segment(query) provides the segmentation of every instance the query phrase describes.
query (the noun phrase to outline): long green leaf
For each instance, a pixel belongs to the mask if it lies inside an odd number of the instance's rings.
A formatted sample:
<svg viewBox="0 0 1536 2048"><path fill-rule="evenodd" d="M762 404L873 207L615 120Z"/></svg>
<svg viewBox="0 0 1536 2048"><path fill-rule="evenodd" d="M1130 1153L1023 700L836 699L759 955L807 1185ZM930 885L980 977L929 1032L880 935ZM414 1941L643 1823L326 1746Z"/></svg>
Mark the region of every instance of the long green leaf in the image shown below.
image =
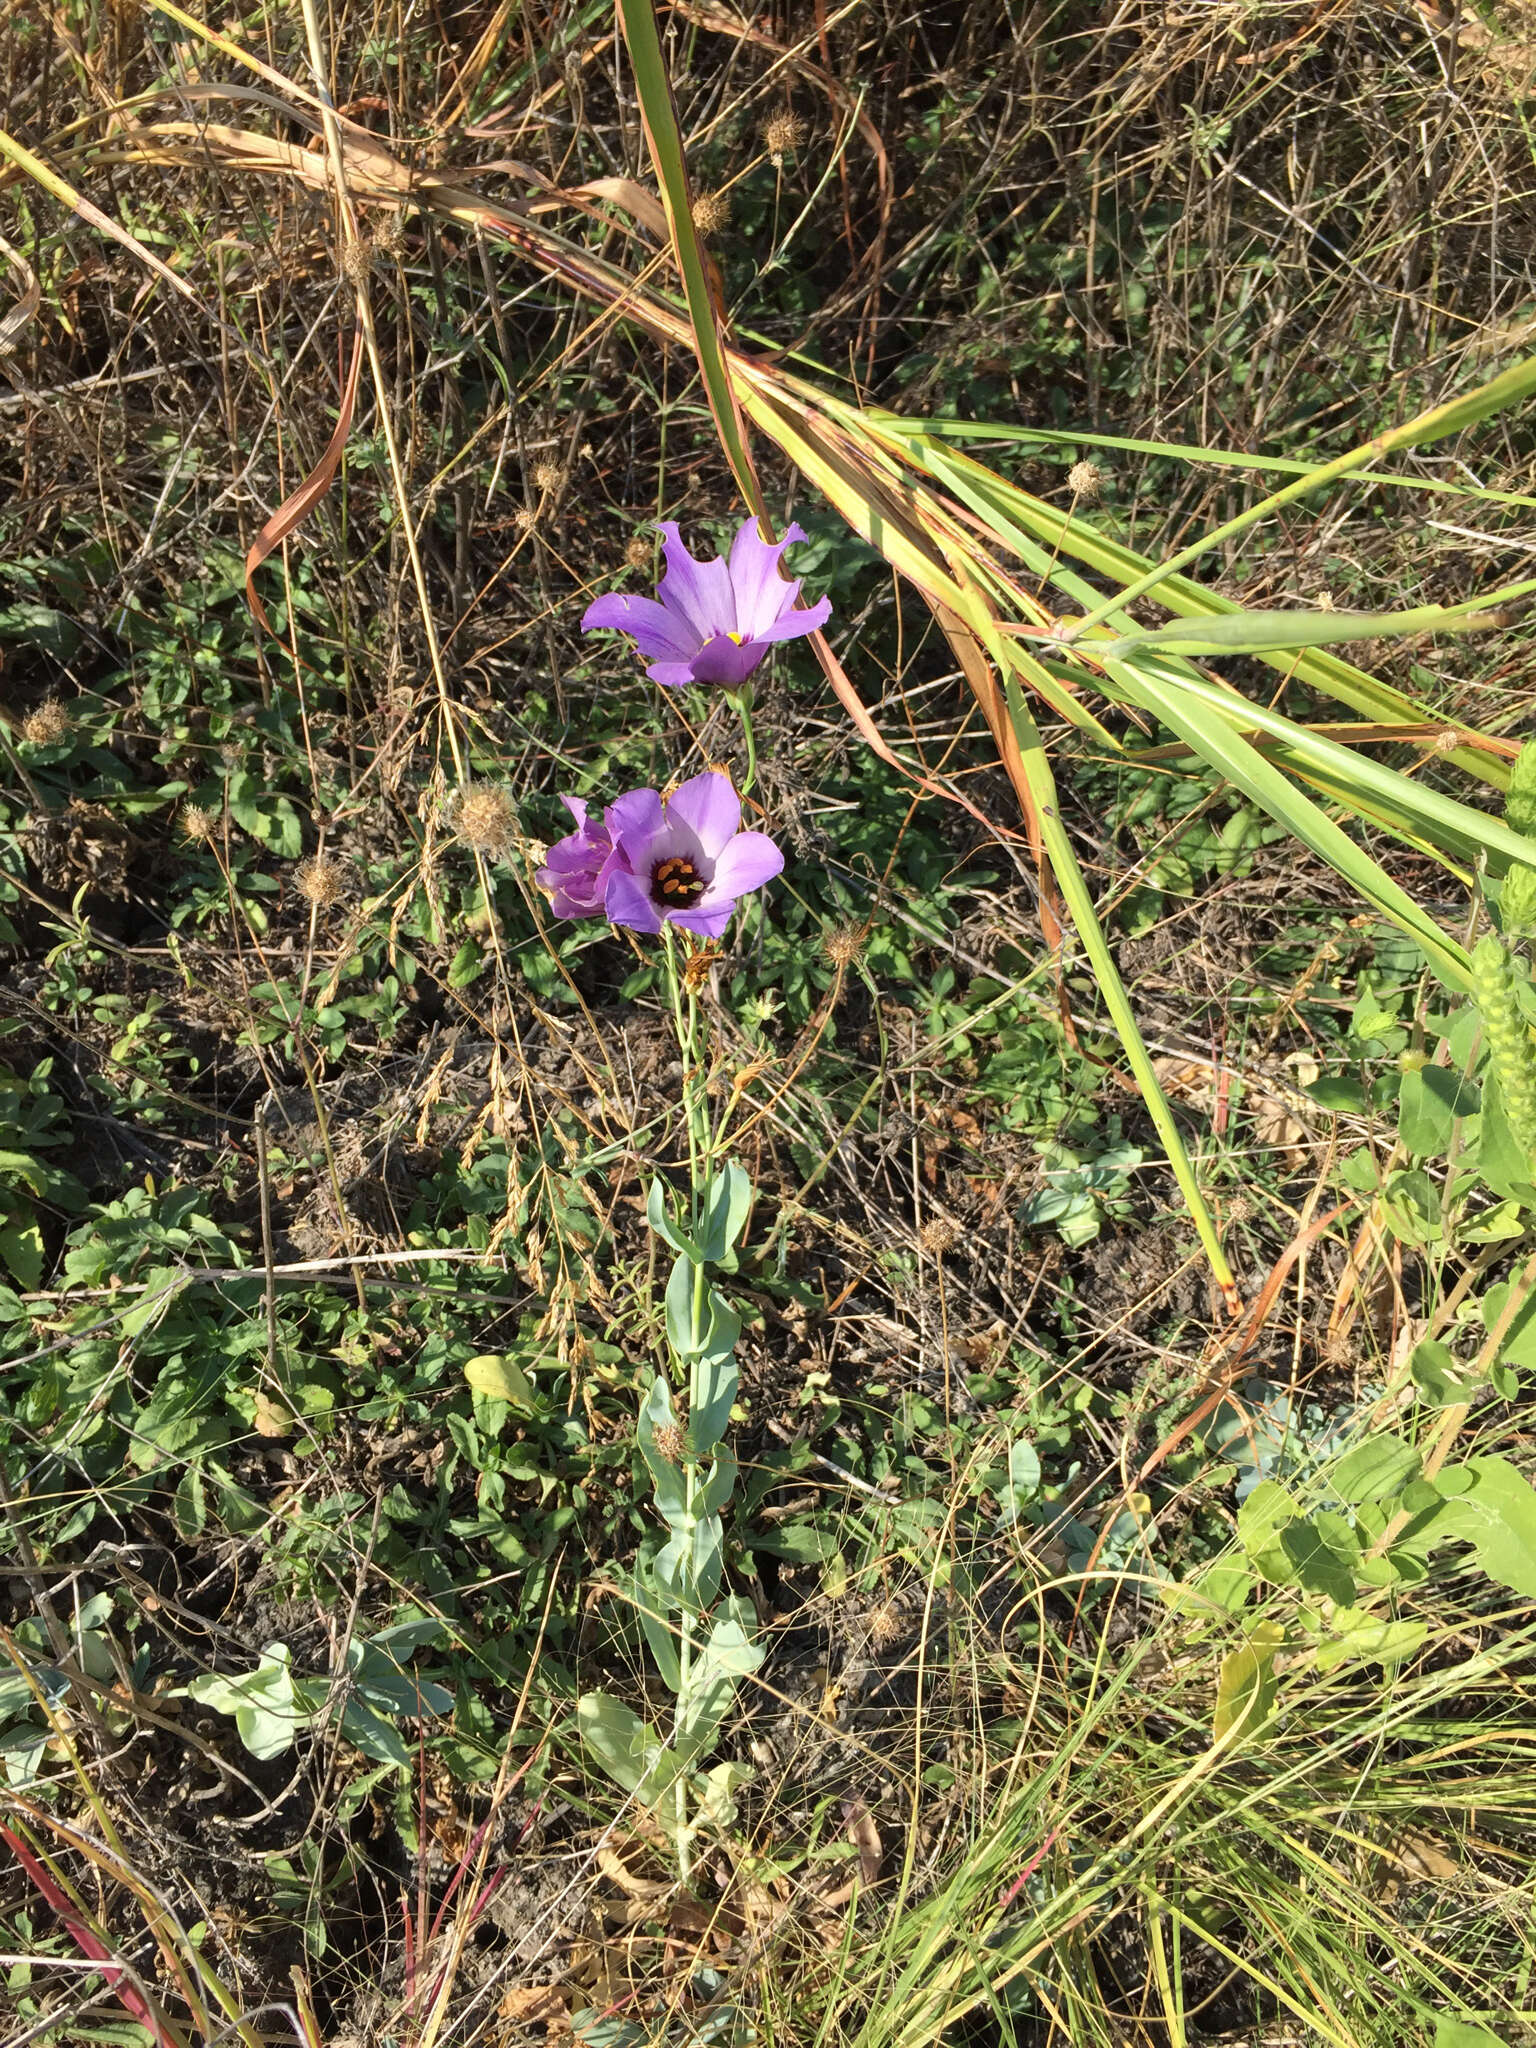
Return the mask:
<svg viewBox="0 0 1536 2048"><path fill-rule="evenodd" d="M764 506L722 340L715 302L711 294L704 252L695 226L681 131L651 0L618 0L618 13L630 59L649 149L657 175L692 329L701 374L719 438L745 501L761 516Z"/></svg>

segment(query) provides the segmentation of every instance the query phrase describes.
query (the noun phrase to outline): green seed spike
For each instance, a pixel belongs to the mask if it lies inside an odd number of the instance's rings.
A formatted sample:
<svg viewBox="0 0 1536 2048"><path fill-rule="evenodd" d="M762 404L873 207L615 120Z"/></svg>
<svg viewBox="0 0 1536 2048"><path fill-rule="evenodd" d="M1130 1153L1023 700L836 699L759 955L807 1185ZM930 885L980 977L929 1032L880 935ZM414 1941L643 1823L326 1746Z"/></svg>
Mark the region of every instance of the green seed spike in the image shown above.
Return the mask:
<svg viewBox="0 0 1536 2048"><path fill-rule="evenodd" d="M1536 742L1527 740L1515 762L1505 805L1506 820L1512 829L1530 837L1536 838Z"/></svg>
<svg viewBox="0 0 1536 2048"><path fill-rule="evenodd" d="M1520 1009L1512 959L1500 939L1490 933L1481 940L1472 955L1472 993L1482 1021L1490 1064L1496 1076L1508 1122L1523 1145L1536 1154L1536 1043Z"/></svg>
<svg viewBox="0 0 1536 2048"><path fill-rule="evenodd" d="M1506 821L1514 830L1536 842L1536 743L1528 741L1523 747L1514 765L1505 807ZM1520 932L1536 926L1536 869L1514 864L1508 870L1499 893L1498 911L1501 928L1507 932ZM1532 845L1532 857L1536 861L1536 844Z"/></svg>

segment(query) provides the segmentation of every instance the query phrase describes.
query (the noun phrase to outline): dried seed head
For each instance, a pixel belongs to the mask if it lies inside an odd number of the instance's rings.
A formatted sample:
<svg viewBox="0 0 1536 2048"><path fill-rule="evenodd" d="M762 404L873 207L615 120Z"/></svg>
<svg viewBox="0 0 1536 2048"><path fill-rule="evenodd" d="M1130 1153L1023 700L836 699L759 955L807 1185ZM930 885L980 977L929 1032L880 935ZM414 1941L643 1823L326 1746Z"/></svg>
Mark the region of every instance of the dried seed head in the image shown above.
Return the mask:
<svg viewBox="0 0 1536 2048"><path fill-rule="evenodd" d="M830 928L824 936L822 943L823 952L832 965L841 970L852 966L862 954L867 934L863 928L852 924L843 924Z"/></svg>
<svg viewBox="0 0 1536 2048"><path fill-rule="evenodd" d="M764 125L762 135L765 148L776 167L781 167L785 155L797 151L805 140L805 123L786 107L772 115Z"/></svg>
<svg viewBox="0 0 1536 2048"><path fill-rule="evenodd" d="M681 1466L689 1461L689 1448L684 1430L675 1423L665 1423L654 1429L653 1440L657 1452L672 1465Z"/></svg>
<svg viewBox="0 0 1536 2048"><path fill-rule="evenodd" d="M381 254L391 258L399 256L405 248L405 227L403 212L396 210L385 215L375 230L374 237L375 247Z"/></svg>
<svg viewBox="0 0 1536 2048"><path fill-rule="evenodd" d="M186 838L195 843L209 842L215 835L217 820L214 814L202 806L190 804L183 808L180 821L182 831Z"/></svg>
<svg viewBox="0 0 1536 2048"><path fill-rule="evenodd" d="M513 515L513 521L520 534L526 535L536 527L538 518L536 511L528 507L519 507Z"/></svg>
<svg viewBox="0 0 1536 2048"><path fill-rule="evenodd" d="M344 274L354 286L360 289L369 277L373 266L375 250L373 242L365 233L346 243L342 251L341 266Z"/></svg>
<svg viewBox="0 0 1536 2048"><path fill-rule="evenodd" d="M908 1623L896 1603L887 1598L868 1617L869 1644L877 1652L887 1649L909 1632Z"/></svg>
<svg viewBox="0 0 1536 2048"><path fill-rule="evenodd" d="M317 909L323 909L339 901L344 893L344 873L341 863L321 854L301 861L295 872L295 887L302 898Z"/></svg>
<svg viewBox="0 0 1536 2048"><path fill-rule="evenodd" d="M1323 1362L1336 1368L1348 1367L1354 1361L1354 1347L1348 1336L1340 1331L1327 1336L1320 1348L1320 1354Z"/></svg>
<svg viewBox="0 0 1536 2048"><path fill-rule="evenodd" d="M628 566L638 571L648 571L652 564L654 551L652 542L643 535L637 534L629 541L624 555Z"/></svg>
<svg viewBox="0 0 1536 2048"><path fill-rule="evenodd" d="M949 1250L956 1242L959 1234L953 1223L945 1217L935 1217L925 1224L920 1234L920 1241L924 1249L935 1257L940 1256Z"/></svg>
<svg viewBox="0 0 1536 2048"><path fill-rule="evenodd" d="M36 745L54 745L65 739L72 729L73 723L69 713L58 700L51 698L41 703L23 719L20 730L23 740Z"/></svg>
<svg viewBox="0 0 1536 2048"><path fill-rule="evenodd" d="M1075 497L1086 503L1096 503L1100 497L1103 479L1102 474L1095 464L1086 460L1074 463L1069 470L1067 482Z"/></svg>
<svg viewBox="0 0 1536 2048"><path fill-rule="evenodd" d="M462 790L455 806L453 824L458 836L473 849L493 858L501 857L511 848L517 837L516 811L506 791L492 785L476 784Z"/></svg>
<svg viewBox="0 0 1536 2048"><path fill-rule="evenodd" d="M726 194L718 192L706 192L700 194L693 203L692 214L694 225L699 234L707 237L715 234L728 224L731 212L731 202Z"/></svg>
<svg viewBox="0 0 1536 2048"><path fill-rule="evenodd" d="M534 467L532 474L534 484L541 493L551 494L559 492L566 480L566 472L562 465L549 461L543 461Z"/></svg>
<svg viewBox="0 0 1536 2048"><path fill-rule="evenodd" d="M1458 750L1465 742L1465 735L1455 728L1447 727L1437 732L1433 741L1433 752L1439 755L1448 755Z"/></svg>
<svg viewBox="0 0 1536 2048"><path fill-rule="evenodd" d="M1249 1197L1240 1194L1231 1198L1225 1209L1227 1221L1231 1223L1245 1222L1255 1214L1255 1205Z"/></svg>

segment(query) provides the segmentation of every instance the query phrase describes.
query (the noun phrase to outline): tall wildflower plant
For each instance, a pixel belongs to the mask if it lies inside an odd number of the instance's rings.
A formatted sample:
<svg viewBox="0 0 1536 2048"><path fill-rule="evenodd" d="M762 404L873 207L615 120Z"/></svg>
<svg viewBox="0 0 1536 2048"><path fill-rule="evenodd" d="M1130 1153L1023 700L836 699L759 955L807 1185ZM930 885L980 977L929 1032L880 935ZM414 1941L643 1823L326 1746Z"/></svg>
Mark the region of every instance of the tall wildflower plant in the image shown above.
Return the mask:
<svg viewBox="0 0 1536 2048"><path fill-rule="evenodd" d="M737 1465L725 1440L740 1378L734 1355L742 1321L718 1280L733 1271L754 1198L749 1176L725 1151L738 1091L730 1091L717 1118L710 1107L711 1050L697 995L740 899L780 873L783 857L768 833L743 828L741 799L723 773L711 769L670 793L645 788L617 796L598 818L584 798L564 798L575 829L551 848L537 877L558 916L598 918L660 942L681 1060L688 1185L680 1200L658 1176L648 1190L649 1225L673 1256L663 1304L668 1369L655 1374L640 1407L638 1437L661 1525L642 1541L632 1572L632 1599L657 1668L675 1699L670 1729L656 1728L611 1694L589 1693L578 1702L578 1720L587 1751L623 1789L654 1814L675 1845L686 1875L699 1827L726 1825L743 1767L729 1762L702 1769L741 1682L760 1662L751 1603L723 1592L726 1509L734 1489ZM663 687L711 682L728 688L750 737L749 679L772 645L818 629L830 613L826 603L797 609L799 586L780 574L780 558L799 530L770 545L750 518L740 528L728 557L701 563L688 553L675 526L663 526L667 565L655 600L609 594L589 607L583 626L627 632Z"/></svg>
<svg viewBox="0 0 1536 2048"><path fill-rule="evenodd" d="M1038 444L1035 430L946 420L913 420L845 400L734 342L695 221L689 173L651 0L617 0L681 294L656 288L525 210L496 204L445 173L420 181L370 134L167 0L149 3L271 88L286 83L292 118L313 129L324 115L333 156L221 121L127 117L109 138L112 157L277 176L324 189L343 173L349 205L420 209L508 245L549 278L695 356L722 450L751 512L764 515L748 430L765 435L928 604L985 716L1022 811L1022 838L1040 874L1044 937L1054 950L1073 928L1199 1232L1213 1273L1235 1312L1238 1294L1195 1166L1162 1089L1063 821L1041 710L1121 752L1126 715L1140 732L1156 726L1334 870L1377 914L1411 938L1446 988L1466 994L1473 974L1467 947L1397 882L1349 828L1387 834L1439 863L1464 887L1481 864L1494 882L1531 861L1532 841L1502 821L1368 752L1385 744L1417 745L1484 788L1506 789L1515 745L1464 726L1449 731L1435 710L1349 662L1336 647L1496 625L1536 584L1527 578L1460 605L1380 613L1248 609L1190 576L1197 563L1306 498L1362 478L1377 490L1421 481L1393 474L1393 454L1450 438L1536 393L1533 357L1324 463L1297 465L1294 478L1161 562L1144 557L1075 513L1084 491L1064 510L1014 485L963 444ZM1241 690L1209 664L1244 655L1349 710L1350 719L1308 724ZM899 758L820 633L811 642L834 690L864 739L926 792L969 806L960 789ZM717 630L648 652L653 667L728 664ZM594 213L590 193L563 193L523 165L540 204ZM621 187L604 199L655 230L655 200ZM1250 460L1135 443L1149 453L1195 460ZM71 146L71 165L109 147L88 137ZM1174 615L1164 626L1143 623L1142 599Z"/></svg>

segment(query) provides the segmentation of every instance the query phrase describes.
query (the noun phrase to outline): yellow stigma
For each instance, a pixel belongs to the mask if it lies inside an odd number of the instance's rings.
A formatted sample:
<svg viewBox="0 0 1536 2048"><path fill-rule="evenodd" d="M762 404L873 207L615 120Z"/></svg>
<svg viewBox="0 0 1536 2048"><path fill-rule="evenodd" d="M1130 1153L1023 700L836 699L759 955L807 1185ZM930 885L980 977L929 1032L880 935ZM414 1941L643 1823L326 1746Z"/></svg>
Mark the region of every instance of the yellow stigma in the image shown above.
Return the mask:
<svg viewBox="0 0 1536 2048"><path fill-rule="evenodd" d="M727 633L725 636L735 644L741 645L745 636L741 633L732 631Z"/></svg>

